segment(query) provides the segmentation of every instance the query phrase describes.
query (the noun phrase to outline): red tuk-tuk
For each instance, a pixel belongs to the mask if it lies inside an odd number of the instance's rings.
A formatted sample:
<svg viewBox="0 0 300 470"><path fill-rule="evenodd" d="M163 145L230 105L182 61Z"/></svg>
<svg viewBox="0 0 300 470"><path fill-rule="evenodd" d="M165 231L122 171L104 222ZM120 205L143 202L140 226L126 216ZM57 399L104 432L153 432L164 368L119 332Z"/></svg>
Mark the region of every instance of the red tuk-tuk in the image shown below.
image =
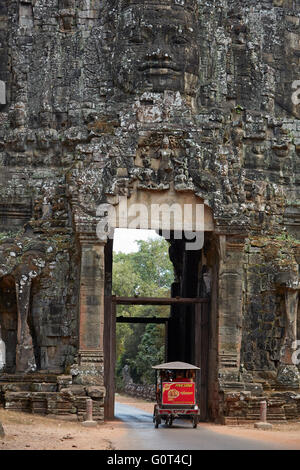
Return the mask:
<svg viewBox="0 0 300 470"><path fill-rule="evenodd" d="M168 426L171 427L174 419L181 418L187 419L192 418L193 427L196 428L199 420L200 411L197 402L199 403L197 385L199 381L197 376L200 372L200 368L190 364L182 362L171 362L151 367L156 370L156 404L154 407L153 420L156 429L161 423L163 419Z"/></svg>

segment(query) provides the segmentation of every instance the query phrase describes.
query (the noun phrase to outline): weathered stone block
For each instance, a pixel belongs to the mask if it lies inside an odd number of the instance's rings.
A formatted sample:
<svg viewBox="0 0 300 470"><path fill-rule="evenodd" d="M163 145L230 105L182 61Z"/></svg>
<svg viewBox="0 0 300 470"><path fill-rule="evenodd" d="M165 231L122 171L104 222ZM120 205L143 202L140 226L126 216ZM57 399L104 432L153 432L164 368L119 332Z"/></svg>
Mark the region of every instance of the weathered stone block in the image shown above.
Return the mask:
<svg viewBox="0 0 300 470"><path fill-rule="evenodd" d="M103 367L99 366L99 367L93 364L83 364L79 366L77 365L73 365L70 371L72 375L73 379L73 383L77 385L91 385L100 386L104 384L103 373Z"/></svg>
<svg viewBox="0 0 300 470"><path fill-rule="evenodd" d="M86 387L85 387L82 385L72 385L68 387L71 391L74 396L85 396L87 395L86 391Z"/></svg>
<svg viewBox="0 0 300 470"><path fill-rule="evenodd" d="M272 424L264 422L257 422L259 423L255 423L254 426L256 429L265 430L271 430L273 428Z"/></svg>
<svg viewBox="0 0 300 470"><path fill-rule="evenodd" d="M72 376L70 375L60 375L58 376L57 377L57 384L60 386L69 387L67 386L72 385Z"/></svg>
<svg viewBox="0 0 300 470"><path fill-rule="evenodd" d="M287 387L299 389L300 387L300 375L299 371L297 367L292 365L281 365L278 370L277 377L277 383L279 384Z"/></svg>
<svg viewBox="0 0 300 470"><path fill-rule="evenodd" d="M105 387L101 387L91 386L90 387L86 387L86 392L88 396L94 399L103 398L105 397Z"/></svg>

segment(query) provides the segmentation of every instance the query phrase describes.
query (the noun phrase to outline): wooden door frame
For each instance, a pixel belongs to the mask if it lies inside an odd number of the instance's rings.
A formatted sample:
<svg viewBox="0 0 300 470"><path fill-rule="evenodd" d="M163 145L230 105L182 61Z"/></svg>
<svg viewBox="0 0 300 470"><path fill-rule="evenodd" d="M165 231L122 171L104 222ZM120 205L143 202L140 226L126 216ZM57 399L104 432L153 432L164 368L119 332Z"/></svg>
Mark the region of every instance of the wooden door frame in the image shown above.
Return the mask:
<svg viewBox="0 0 300 470"><path fill-rule="evenodd" d="M114 419L115 393L115 374L116 352L116 334L117 312L117 305L179 305L190 304L195 305L195 313L196 317L200 317L196 324L195 333L199 332L200 347L196 351L198 365L205 346L205 341L201 333L202 329L202 324L208 320L206 318L203 323L203 312L208 312L207 308L202 309L201 305L210 303L208 298L184 298L180 297L170 298L138 297L122 297L112 296L107 299L107 313L109 317L107 325L109 331L106 337L104 353L104 360L106 365L105 370L106 386L105 409L105 419L108 420ZM200 402L201 415L206 414L207 393L205 385L206 375L206 371L201 372L201 390L204 394ZM159 321L154 321L150 317L148 322L145 318L143 323L162 323ZM131 316L129 322L133 323ZM122 322L125 322L124 317L122 317ZM166 317L162 321L166 322Z"/></svg>

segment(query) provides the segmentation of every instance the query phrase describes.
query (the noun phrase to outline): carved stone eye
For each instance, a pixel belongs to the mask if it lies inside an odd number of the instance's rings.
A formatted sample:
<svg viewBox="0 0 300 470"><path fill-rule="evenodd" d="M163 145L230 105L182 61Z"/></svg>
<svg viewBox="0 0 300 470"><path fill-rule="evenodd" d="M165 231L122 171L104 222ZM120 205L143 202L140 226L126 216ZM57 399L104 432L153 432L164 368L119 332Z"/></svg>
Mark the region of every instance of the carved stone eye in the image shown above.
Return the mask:
<svg viewBox="0 0 300 470"><path fill-rule="evenodd" d="M174 36L172 39L172 44L176 46L185 46L189 44L189 42L187 38L183 36Z"/></svg>
<svg viewBox="0 0 300 470"><path fill-rule="evenodd" d="M146 41L145 40L141 35L138 35L134 34L129 37L129 42L132 44L138 44L136 45L142 44Z"/></svg>

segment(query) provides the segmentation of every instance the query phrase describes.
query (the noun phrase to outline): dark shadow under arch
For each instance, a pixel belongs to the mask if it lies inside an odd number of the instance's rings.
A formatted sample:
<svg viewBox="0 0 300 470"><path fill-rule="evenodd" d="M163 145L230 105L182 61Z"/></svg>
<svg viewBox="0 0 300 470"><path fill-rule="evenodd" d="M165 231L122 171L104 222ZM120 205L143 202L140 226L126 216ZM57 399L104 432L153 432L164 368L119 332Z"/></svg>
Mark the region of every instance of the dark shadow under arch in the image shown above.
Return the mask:
<svg viewBox="0 0 300 470"><path fill-rule="evenodd" d="M13 276L8 276L0 279L0 321L2 337L6 347L6 366L4 371L10 373L14 373L16 365L17 328L18 316L17 307L17 303L15 283Z"/></svg>

